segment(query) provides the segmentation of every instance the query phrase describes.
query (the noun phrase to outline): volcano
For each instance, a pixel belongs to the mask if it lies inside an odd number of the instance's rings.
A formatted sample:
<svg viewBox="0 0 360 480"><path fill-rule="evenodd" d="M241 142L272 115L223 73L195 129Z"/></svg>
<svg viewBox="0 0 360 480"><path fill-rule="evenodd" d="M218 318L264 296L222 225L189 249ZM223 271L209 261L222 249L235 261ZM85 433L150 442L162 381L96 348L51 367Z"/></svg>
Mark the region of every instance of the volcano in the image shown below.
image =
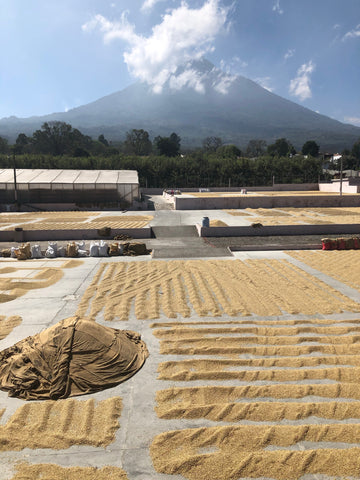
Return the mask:
<svg viewBox="0 0 360 480"><path fill-rule="evenodd" d="M126 132L134 128L147 130L151 137L176 133L182 138L182 146L200 146L203 139L209 136L219 136L224 143L233 143L244 148L250 139L263 139L269 144L280 138L288 138L298 150L308 140L315 140L323 151L328 150L338 151L352 146L360 137L360 128L334 120L281 97L263 88L253 81L242 76L232 76L218 69L206 60L199 60L183 67L177 71L163 87L161 93L154 93L150 86L144 83L136 83L124 89L101 98L95 101L68 111L42 116L25 118L9 117L0 120L0 135L14 141L19 133L30 135L45 122L56 120L68 123L82 132L95 138L100 134L113 141L124 140Z"/></svg>

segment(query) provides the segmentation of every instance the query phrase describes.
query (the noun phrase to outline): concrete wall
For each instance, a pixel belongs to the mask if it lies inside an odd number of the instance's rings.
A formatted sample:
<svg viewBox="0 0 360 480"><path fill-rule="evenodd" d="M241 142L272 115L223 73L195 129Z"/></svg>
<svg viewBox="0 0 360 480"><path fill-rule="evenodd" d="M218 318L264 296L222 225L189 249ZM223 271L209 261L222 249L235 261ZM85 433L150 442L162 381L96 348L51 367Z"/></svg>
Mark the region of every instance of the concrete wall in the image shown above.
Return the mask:
<svg viewBox="0 0 360 480"><path fill-rule="evenodd" d="M331 195L321 195L311 196L313 195L266 197L247 196L246 195L239 197L185 197L179 196L175 197L175 210L196 210L219 209L234 209L257 208L269 208L292 207L353 207L360 206L360 196L356 195L337 196Z"/></svg>
<svg viewBox="0 0 360 480"><path fill-rule="evenodd" d="M330 183L320 183L319 186L319 190L322 192L340 192L340 180L336 181L334 181ZM351 185L348 183L350 183L348 179L347 179L342 182L342 189L343 193L351 194L355 194L359 193L359 186L355 184Z"/></svg>
<svg viewBox="0 0 360 480"><path fill-rule="evenodd" d="M280 226L282 225L272 226L255 227L247 226L221 227L203 227L198 224L196 226L200 237L229 237L252 236L271 236L302 235L328 235L349 234L360 235L360 224L349 224L337 225L333 224L317 225L302 225Z"/></svg>
<svg viewBox="0 0 360 480"><path fill-rule="evenodd" d="M108 241L112 240L115 236L123 234L136 239L140 239L151 238L152 230L151 232L151 227L143 227L145 228L121 229L111 229L111 235L107 237L102 236L98 234L98 230L94 229L89 229L83 230L79 229L75 230L24 230L19 232L14 230L10 231L0 231L0 242L26 242L31 241L66 240L100 240L102 239Z"/></svg>
<svg viewBox="0 0 360 480"><path fill-rule="evenodd" d="M96 206L88 205L83 206L79 206L74 203L60 203L38 204L34 203L30 204L23 204L19 207L13 203L11 204L0 204L0 212L28 212L57 211L61 212L62 211L122 211L118 206L113 207L104 204ZM136 206L138 202L134 201L134 205Z"/></svg>
<svg viewBox="0 0 360 480"><path fill-rule="evenodd" d="M255 187L253 186L249 187L245 186L235 187L212 187L208 189L212 192L239 192L244 188L249 191L318 191L319 189L318 183L308 183L304 184L274 184L274 186L261 186ZM149 195L162 195L164 189L156 188L141 188L140 190L142 194ZM194 187L192 188L180 188L181 192L188 193L195 192L199 192L199 187Z"/></svg>

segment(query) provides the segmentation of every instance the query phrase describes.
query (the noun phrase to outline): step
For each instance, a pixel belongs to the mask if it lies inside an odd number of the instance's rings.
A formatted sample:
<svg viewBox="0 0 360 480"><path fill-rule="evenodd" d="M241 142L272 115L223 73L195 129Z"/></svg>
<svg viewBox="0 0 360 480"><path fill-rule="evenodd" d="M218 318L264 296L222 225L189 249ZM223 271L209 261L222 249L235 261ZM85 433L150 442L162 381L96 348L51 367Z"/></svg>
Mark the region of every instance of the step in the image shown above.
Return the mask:
<svg viewBox="0 0 360 480"><path fill-rule="evenodd" d="M186 225L182 226L153 226L152 231L155 238L171 238L192 237L199 237L198 232L195 226L191 225Z"/></svg>

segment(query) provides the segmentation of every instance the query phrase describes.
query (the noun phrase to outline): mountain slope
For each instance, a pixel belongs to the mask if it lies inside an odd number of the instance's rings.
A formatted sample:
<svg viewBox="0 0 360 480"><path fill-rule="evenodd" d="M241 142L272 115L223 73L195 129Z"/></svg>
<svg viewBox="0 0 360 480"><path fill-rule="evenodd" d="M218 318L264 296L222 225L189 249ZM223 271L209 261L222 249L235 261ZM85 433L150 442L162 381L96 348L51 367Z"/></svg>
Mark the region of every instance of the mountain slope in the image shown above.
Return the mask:
<svg viewBox="0 0 360 480"><path fill-rule="evenodd" d="M235 143L244 148L251 138L261 138L270 143L277 138L286 137L298 148L309 139L317 141L323 150L328 149L338 150L352 145L360 136L360 128L342 123L298 105L268 91L252 81L241 76L231 77L217 69L209 62L203 60L187 66L185 73L190 72L197 80L203 92L199 93L187 85L179 90L171 89L168 81L161 94L156 94L151 91L148 85L137 83L122 90L80 107L61 113L25 119L9 118L0 120L0 136L14 137L21 132L30 134L44 122L54 120L64 121L86 133L96 136L102 133L111 140L122 140L126 132L132 128L144 128L154 135L167 135L174 131L182 137L182 144L200 145L203 138L210 135L220 136L225 142ZM180 78L183 72L179 71L176 78ZM221 93L226 86L227 93Z"/></svg>

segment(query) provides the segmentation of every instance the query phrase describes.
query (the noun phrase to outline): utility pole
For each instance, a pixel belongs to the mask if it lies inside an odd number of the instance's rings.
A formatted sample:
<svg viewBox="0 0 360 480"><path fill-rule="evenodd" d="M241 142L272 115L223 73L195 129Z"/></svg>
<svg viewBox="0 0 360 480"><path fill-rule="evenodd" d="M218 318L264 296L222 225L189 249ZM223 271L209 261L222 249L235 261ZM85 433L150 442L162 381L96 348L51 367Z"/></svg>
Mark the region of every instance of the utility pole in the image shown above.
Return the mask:
<svg viewBox="0 0 360 480"><path fill-rule="evenodd" d="M340 196L342 196L342 191L343 175L343 159L341 155L340 162Z"/></svg>
<svg viewBox="0 0 360 480"><path fill-rule="evenodd" d="M14 200L17 205L18 202L17 187L16 170L15 153L13 153L13 165L14 183Z"/></svg>

